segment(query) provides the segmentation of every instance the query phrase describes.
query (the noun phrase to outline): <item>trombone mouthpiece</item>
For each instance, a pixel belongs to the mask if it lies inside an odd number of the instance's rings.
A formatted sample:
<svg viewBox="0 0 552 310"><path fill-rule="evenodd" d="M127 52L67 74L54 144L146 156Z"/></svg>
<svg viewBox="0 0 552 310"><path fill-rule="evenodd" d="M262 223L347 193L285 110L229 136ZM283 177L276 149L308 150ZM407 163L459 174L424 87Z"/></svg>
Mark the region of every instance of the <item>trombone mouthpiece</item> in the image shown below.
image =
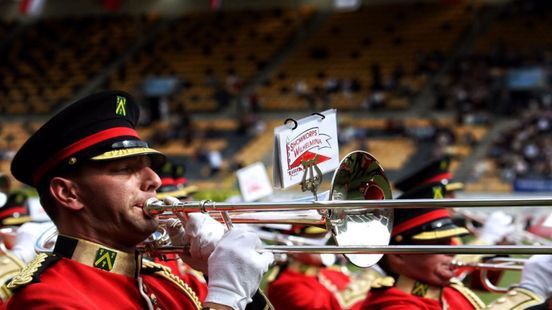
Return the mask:
<svg viewBox="0 0 552 310"><path fill-rule="evenodd" d="M144 205L143 210L148 216L154 216L164 212L164 202L153 197L148 199L147 199Z"/></svg>

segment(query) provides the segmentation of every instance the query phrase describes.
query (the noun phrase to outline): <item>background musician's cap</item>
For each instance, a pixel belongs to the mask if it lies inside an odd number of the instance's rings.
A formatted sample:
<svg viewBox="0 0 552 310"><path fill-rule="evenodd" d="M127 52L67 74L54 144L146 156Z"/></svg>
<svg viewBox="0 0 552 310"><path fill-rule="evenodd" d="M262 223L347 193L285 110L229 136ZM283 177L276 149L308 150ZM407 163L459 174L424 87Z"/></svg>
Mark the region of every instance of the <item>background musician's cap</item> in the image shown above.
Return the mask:
<svg viewBox="0 0 552 310"><path fill-rule="evenodd" d="M407 244L422 241L434 240L459 236L470 233L467 229L454 224L450 216L449 210L445 208L411 208L409 209L399 208L395 210L393 229L391 235L391 244ZM426 198L441 199L445 197L446 193L446 186L440 182L422 185L400 196L396 199L419 199Z"/></svg>
<svg viewBox="0 0 552 310"><path fill-rule="evenodd" d="M421 185L439 182L445 184L449 192L463 189L463 183L454 181L452 179L452 175L450 171L450 166L451 160L450 156L444 156L426 163L414 172L399 180L394 185L395 188L403 192L407 192Z"/></svg>
<svg viewBox="0 0 552 310"><path fill-rule="evenodd" d="M188 180L184 177L185 171L185 167L167 160L156 172L161 177L161 186L157 190L157 199L163 199L168 196L180 199L186 198L197 192L197 186L189 184Z"/></svg>
<svg viewBox="0 0 552 310"><path fill-rule="evenodd" d="M14 226L18 226L23 224L32 220L29 207L27 203L28 196L22 192L17 191L9 194L6 203L0 207L0 227Z"/></svg>

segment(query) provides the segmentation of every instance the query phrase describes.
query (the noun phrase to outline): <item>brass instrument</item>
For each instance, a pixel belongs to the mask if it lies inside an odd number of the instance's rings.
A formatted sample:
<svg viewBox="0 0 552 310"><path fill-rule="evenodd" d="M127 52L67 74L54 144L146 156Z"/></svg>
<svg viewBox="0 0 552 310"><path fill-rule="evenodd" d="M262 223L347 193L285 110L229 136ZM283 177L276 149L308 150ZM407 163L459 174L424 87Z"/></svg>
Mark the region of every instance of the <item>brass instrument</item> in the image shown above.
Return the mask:
<svg viewBox="0 0 552 310"><path fill-rule="evenodd" d="M499 257L494 257L482 262L467 263L458 261L453 261L452 265L456 268L466 269L469 271L480 270L479 274L482 285L487 291L499 293L504 293L510 290L511 287L503 287L497 286L490 281L488 277L488 271L517 271L521 272L526 261L526 259L521 258Z"/></svg>
<svg viewBox="0 0 552 310"><path fill-rule="evenodd" d="M469 245L457 246L407 245L388 245L392 228L394 208L404 208L461 207L465 208L519 206L552 207L552 198L508 199L410 199L392 200L390 186L383 169L372 155L363 151L356 151L347 155L341 162L333 177L328 201L243 203L221 203L209 201L168 203L152 198L145 203L144 212L150 216L159 216L160 219L173 218L185 219L189 212L207 212L232 227L232 223L291 223L307 225L325 225L332 235L336 245L267 245L258 251L267 251L277 254L304 253L323 254L343 254L354 264L360 267L368 267L377 263L383 254L401 253L406 254L434 253L449 254L552 254L552 245L480 246ZM182 251L185 247L170 246L170 242L159 242L162 238L153 237L155 245L145 243L139 250L154 252L158 255ZM273 219L266 215L271 212L279 218ZM305 220L304 213L309 213L309 219ZM304 215L295 217L299 212ZM160 237L163 232L156 232Z"/></svg>

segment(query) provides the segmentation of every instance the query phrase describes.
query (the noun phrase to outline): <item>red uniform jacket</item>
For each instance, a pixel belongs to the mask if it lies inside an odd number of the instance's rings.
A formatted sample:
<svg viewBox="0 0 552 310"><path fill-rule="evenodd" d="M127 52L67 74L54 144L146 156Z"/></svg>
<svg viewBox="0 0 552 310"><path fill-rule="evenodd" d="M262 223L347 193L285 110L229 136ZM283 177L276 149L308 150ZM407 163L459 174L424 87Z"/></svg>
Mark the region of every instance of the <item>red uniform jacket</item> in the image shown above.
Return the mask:
<svg viewBox="0 0 552 310"><path fill-rule="evenodd" d="M359 307L366 294L370 287L369 280L359 279L352 282L350 276L338 270L327 268L303 265L294 261L283 271L279 274L278 278L268 285L268 297L276 310L280 310L311 309L315 310L330 309L355 309Z"/></svg>
<svg viewBox="0 0 552 310"><path fill-rule="evenodd" d="M371 290L367 298L362 305L362 310L377 309L393 310L414 309L432 310L449 309L459 310L470 309L481 309L484 305L477 296L457 282L450 286L437 288L422 284L411 280L411 283L421 284L417 289L415 285L410 285L409 289L405 290L404 286L400 287L385 287Z"/></svg>
<svg viewBox="0 0 552 310"><path fill-rule="evenodd" d="M122 252L97 244L60 235L53 255L40 254L15 277L11 281L8 285L14 292L7 305L7 309L51 309L55 308L74 309L147 309L147 307L165 309L200 309L200 302L193 290L179 278L171 274L169 268L149 262L142 261L139 255Z"/></svg>

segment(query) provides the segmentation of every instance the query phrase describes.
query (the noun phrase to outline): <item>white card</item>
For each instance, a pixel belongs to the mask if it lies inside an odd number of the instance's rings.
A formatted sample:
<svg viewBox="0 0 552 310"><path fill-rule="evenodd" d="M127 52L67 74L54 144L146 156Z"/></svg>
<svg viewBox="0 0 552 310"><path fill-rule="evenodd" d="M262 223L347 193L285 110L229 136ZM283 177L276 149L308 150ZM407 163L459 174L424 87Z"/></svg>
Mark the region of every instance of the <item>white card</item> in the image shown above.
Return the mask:
<svg viewBox="0 0 552 310"><path fill-rule="evenodd" d="M273 189L270 183L264 164L260 162L257 162L253 164L238 170L236 174L238 181L240 190L242 195L243 201L248 202L252 202L270 195L273 193Z"/></svg>
<svg viewBox="0 0 552 310"><path fill-rule="evenodd" d="M274 186L278 188L285 188L300 183L303 177L304 169L302 165L302 161L311 160L318 157L317 162L318 167L323 174L335 170L339 164L339 150L337 136L337 121L335 108L320 113L321 115L312 115L304 118L297 121L297 127L294 129L288 124L275 128L273 176Z"/></svg>

